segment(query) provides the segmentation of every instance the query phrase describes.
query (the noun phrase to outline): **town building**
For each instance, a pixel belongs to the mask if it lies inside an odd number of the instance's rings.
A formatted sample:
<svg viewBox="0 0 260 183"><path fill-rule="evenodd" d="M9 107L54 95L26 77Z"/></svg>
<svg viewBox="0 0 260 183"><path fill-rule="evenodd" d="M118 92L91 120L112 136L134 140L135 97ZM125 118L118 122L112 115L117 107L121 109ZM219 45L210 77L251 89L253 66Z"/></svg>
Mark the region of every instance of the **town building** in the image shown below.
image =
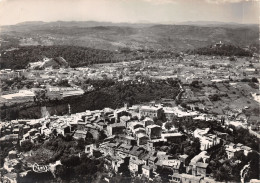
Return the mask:
<svg viewBox="0 0 260 183"><path fill-rule="evenodd" d="M153 139L157 139L161 138L161 136L162 130L160 126L156 125L150 125L146 127L146 133L151 141Z"/></svg>
<svg viewBox="0 0 260 183"><path fill-rule="evenodd" d="M163 115L163 108L159 106L157 107L150 105L152 106L141 106L139 113L141 119L141 117L144 117L155 118L161 119Z"/></svg>
<svg viewBox="0 0 260 183"><path fill-rule="evenodd" d="M115 124L111 124L107 126L107 135L109 136L121 134L124 134L125 130L126 129L125 124L119 123L113 123Z"/></svg>

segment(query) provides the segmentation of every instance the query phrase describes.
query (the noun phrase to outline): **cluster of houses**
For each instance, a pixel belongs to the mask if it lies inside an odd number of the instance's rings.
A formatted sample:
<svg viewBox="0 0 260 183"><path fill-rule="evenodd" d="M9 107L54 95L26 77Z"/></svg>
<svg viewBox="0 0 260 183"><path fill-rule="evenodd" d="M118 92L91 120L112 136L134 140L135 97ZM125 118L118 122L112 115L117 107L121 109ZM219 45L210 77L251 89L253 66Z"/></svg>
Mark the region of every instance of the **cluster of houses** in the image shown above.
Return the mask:
<svg viewBox="0 0 260 183"><path fill-rule="evenodd" d="M169 132L164 129L160 126L155 124L153 118L155 117L160 119L164 113L164 108L160 105L153 105L149 106L140 106L126 107L115 110L107 108L103 110L90 111L74 114L70 116L54 116L46 118L40 128L41 133L47 137L54 132L63 136L72 135L76 139L87 139L89 138L97 140L101 138L102 133L107 136L102 144L90 144L85 147L85 153L89 153L90 155L101 154L104 156L107 168L111 168L118 173L128 171L135 175L143 175L148 178L153 178L160 167L167 168L175 175L178 173L180 176L185 175L191 165L187 164L187 155L181 155L177 158L175 158L163 151L158 150L158 147L162 146L164 142L173 143L180 143L186 139L185 135L177 131ZM191 117L195 118L196 113L192 112L190 113L177 108L171 108L170 113L174 113L176 118L186 118ZM193 166L197 167L200 176L207 176L207 166L197 161ZM203 146L209 148L218 143L204 142L209 144ZM165 108L165 112L169 111L169 108ZM214 140L215 136L211 138ZM210 140L211 136L208 137Z"/></svg>
<svg viewBox="0 0 260 183"><path fill-rule="evenodd" d="M44 119L40 119L28 120L21 119L17 120L13 120L9 122L2 122L0 125L0 142L8 142L17 143L18 139L21 145L22 142L23 144L23 141L28 140L36 141L37 137L40 135L40 131L39 130L41 126L41 121Z"/></svg>
<svg viewBox="0 0 260 183"><path fill-rule="evenodd" d="M240 152L243 152L246 157L250 151L251 153L252 151L252 149L251 148L240 143L236 144L230 143L231 144L227 144L226 143L225 148L228 158L229 159L233 158L234 156Z"/></svg>
<svg viewBox="0 0 260 183"><path fill-rule="evenodd" d="M4 70L0 70L0 78L3 80L12 79L18 77L20 77L24 71L22 70L16 70L6 69L2 69Z"/></svg>
<svg viewBox="0 0 260 183"><path fill-rule="evenodd" d="M97 141L102 139L101 143L95 143L85 146L85 152L91 156L102 156L105 161L105 167L117 173L121 173L129 171L132 175L144 176L152 180L159 175L160 169L168 170L170 175L168 178L172 182L215 182L209 175L208 165L210 156L207 154L206 150L219 144L223 134L218 135L210 134L208 129L197 129L191 134L200 140L201 152L190 160L188 160L188 155L184 154L175 156L169 154L161 148L165 143L170 144L179 144L187 139L187 135L174 128L167 130L164 126L156 125L156 119L161 119L165 117L166 121L170 121L176 120L180 122L188 120L196 121L205 120L212 120L213 116L210 117L195 111L187 111L180 107L164 107L160 104L151 103L150 105L138 105L130 107L126 105L122 108L116 110L108 108L101 110L89 111L63 116L47 116L44 118L32 120L14 120L1 124L0 142L6 141L15 143L19 140L20 144L29 140L34 143L36 142L38 137L42 136L46 139L53 135L71 136L75 139L85 139L83 140L93 139ZM228 158L232 158L237 153L243 151L245 155L252 151L249 147L241 144L226 144L226 150ZM19 166L13 157L18 154L10 150L8 157L5 160L5 164L4 168L10 173L14 170L11 167ZM224 119L222 119L214 118L220 121Z"/></svg>
<svg viewBox="0 0 260 183"><path fill-rule="evenodd" d="M208 133L209 129L209 128L205 129L196 129L193 133L195 138L199 138L201 147L199 148L203 151L204 150L206 150L219 144L220 144L221 140L221 138L217 137L217 135L210 134Z"/></svg>

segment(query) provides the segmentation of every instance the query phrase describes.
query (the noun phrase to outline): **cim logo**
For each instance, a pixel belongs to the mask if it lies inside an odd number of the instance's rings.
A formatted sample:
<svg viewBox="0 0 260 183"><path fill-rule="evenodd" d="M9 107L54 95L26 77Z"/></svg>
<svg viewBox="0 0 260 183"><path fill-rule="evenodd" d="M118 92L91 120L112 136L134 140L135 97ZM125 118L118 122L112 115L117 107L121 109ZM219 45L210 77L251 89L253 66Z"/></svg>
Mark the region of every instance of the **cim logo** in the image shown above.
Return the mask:
<svg viewBox="0 0 260 183"><path fill-rule="evenodd" d="M36 162L33 166L33 171L39 173L41 173L49 171L49 165L38 165Z"/></svg>

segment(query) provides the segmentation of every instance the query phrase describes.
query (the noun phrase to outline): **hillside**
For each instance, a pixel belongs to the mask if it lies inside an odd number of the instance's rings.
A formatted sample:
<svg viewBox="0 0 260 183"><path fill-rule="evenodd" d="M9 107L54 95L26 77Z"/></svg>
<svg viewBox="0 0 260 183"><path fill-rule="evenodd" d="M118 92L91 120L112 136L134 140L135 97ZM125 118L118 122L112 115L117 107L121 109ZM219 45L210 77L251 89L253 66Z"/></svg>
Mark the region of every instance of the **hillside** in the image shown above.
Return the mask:
<svg viewBox="0 0 260 183"><path fill-rule="evenodd" d="M98 49L111 50L116 50L123 47L128 47L132 49L155 49L181 51L188 49L194 49L213 44L220 41L220 40L228 44L233 44L241 47L253 44L258 43L259 30L257 25L237 25L233 26L220 24L215 26L209 25L170 25L136 24L100 22L62 22L61 21L48 23L42 22L28 22L10 26L1 27L1 35L0 37L2 49L19 46L43 45L47 46L54 45L65 45L89 47Z"/></svg>
<svg viewBox="0 0 260 183"><path fill-rule="evenodd" d="M21 69L23 69L27 67L29 63L34 63L39 61L46 57L49 58L63 57L67 62L70 67L76 67L85 66L93 64L104 63L119 62L133 60L141 60L147 58L173 58L177 55L173 52L148 50L142 50L132 51L126 48L116 51L97 49L86 47L58 45L51 46L18 46L17 48L5 50L0 52L0 68Z"/></svg>
<svg viewBox="0 0 260 183"><path fill-rule="evenodd" d="M256 50L256 48L255 47L251 47L248 49L244 49L238 46L223 44L222 44L218 46L217 45L213 45L205 47L199 48L192 50L188 50L187 53L191 54L208 55L225 56L240 56L251 57L253 56L253 52L250 50Z"/></svg>

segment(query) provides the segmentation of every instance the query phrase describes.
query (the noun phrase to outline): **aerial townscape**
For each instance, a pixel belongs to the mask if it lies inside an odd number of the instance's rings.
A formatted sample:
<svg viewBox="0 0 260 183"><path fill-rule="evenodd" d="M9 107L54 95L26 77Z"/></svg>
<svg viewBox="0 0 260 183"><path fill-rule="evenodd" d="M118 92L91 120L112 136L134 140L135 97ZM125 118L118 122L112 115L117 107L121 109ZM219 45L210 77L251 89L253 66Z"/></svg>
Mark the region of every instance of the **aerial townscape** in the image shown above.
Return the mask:
<svg viewBox="0 0 260 183"><path fill-rule="evenodd" d="M31 21L10 25L1 25L0 48L0 182L7 183L139 183L238 183L260 183L260 173L260 119L259 115L260 107L259 73L260 69L259 34L259 24L248 24L212 22L150 23L121 23L86 21L57 21L49 22ZM156 3L159 8L165 5Z"/></svg>

